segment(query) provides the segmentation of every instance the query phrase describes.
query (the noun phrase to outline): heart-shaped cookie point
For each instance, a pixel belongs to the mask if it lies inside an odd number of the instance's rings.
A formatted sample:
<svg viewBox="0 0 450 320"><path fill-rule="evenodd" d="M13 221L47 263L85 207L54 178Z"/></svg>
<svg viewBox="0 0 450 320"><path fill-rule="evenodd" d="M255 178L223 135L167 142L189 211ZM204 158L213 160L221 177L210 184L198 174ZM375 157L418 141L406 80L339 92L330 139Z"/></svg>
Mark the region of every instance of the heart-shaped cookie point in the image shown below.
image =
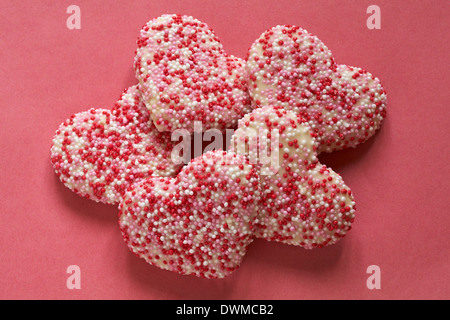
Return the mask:
<svg viewBox="0 0 450 320"><path fill-rule="evenodd" d="M208 278L223 278L238 268L253 237L253 223L256 213L256 206L259 199L259 179L255 169L242 157L231 152L219 151L210 151L193 160L180 171L176 178L151 177L137 183L126 192L120 205L119 224L125 241L131 251L152 265L182 274Z"/></svg>
<svg viewBox="0 0 450 320"><path fill-rule="evenodd" d="M145 178L152 175L165 176L175 176L181 166L173 163L171 159L172 143L170 134L158 132L149 118L147 110L141 100L137 86L132 86L125 91L112 109L93 109L73 115L60 126L55 135L51 149L51 160L54 168L61 181L70 189L80 195L98 202L110 204L118 204L125 191L135 180Z"/></svg>
<svg viewBox="0 0 450 320"><path fill-rule="evenodd" d="M379 80L368 72L359 68L336 64L330 50L315 36L296 26L276 26L266 31L253 43L248 53L246 68L248 76L248 90L254 104L261 106L277 105L302 115L308 122L313 134L319 141L318 152L327 152L354 147L370 138L380 127L383 119L386 115L386 93Z"/></svg>
<svg viewBox="0 0 450 320"><path fill-rule="evenodd" d="M217 129L222 130L235 127L238 119L251 110L250 99L247 90L245 76L245 60L226 54L217 36L206 24L190 16L172 15L163 15L150 21L142 28L138 40L134 66L143 96L144 101L158 130L163 131L173 131L177 129L186 129L193 133L193 121L201 121L204 129Z"/></svg>
<svg viewBox="0 0 450 320"><path fill-rule="evenodd" d="M261 197L257 219L255 223L255 236L271 241L277 241L310 249L334 244L350 230L355 216L355 203L351 191L344 183L340 175L318 162L317 153L318 144L312 134L307 121L292 111L288 111L280 107L273 107L267 106L256 109L242 118L239 122L238 128L232 138L230 145L230 149L241 154L238 150L245 150L245 156L249 159L260 159L260 153L262 141L261 137L265 135L269 144L268 150L276 155L278 162L259 163L261 190ZM245 149L237 147L242 141L247 145ZM275 133L279 138L275 142L270 139ZM263 174L264 167L273 174Z"/></svg>

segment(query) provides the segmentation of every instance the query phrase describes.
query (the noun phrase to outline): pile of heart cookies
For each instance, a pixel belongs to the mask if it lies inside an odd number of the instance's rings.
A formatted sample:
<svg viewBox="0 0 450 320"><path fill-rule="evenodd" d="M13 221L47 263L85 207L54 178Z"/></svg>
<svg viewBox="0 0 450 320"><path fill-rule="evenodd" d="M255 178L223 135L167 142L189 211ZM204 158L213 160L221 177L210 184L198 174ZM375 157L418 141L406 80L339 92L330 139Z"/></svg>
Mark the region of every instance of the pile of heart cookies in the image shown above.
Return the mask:
<svg viewBox="0 0 450 320"><path fill-rule="evenodd" d="M137 84L125 90L111 109L93 109L73 115L58 127L51 149L51 161L56 173L65 186L87 199L118 206L120 230L129 249L152 265L182 274L208 278L223 278L238 268L255 237L310 249L332 245L347 234L355 217L355 202L351 191L340 175L318 162L319 153L355 147L375 134L386 114L386 94L378 79L363 69L337 64L328 48L315 36L296 26L276 26L264 32L251 46L245 60L227 54L213 30L193 17L178 15L163 15L148 22L140 31L134 63ZM205 130L235 130L227 149L207 151L184 165L172 159L172 152L177 142L172 140L172 133L182 129L192 135L196 122Z"/></svg>

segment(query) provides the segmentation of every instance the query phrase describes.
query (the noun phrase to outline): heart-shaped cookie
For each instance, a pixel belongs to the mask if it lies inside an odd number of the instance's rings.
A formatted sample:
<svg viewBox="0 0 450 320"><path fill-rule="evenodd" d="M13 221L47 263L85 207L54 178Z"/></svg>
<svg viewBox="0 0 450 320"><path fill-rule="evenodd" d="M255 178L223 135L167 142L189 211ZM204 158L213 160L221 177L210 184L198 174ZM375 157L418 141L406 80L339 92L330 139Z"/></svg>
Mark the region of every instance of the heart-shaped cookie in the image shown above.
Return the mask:
<svg viewBox="0 0 450 320"><path fill-rule="evenodd" d="M318 152L329 152L356 146L374 135L386 114L386 94L379 79L362 69L336 64L329 49L315 36L296 26L276 26L266 31L253 43L248 53L246 68L248 76L248 90L254 104L258 106L281 106L302 115L308 122L313 134L319 141Z"/></svg>
<svg viewBox="0 0 450 320"><path fill-rule="evenodd" d="M137 183L126 192L120 205L119 224L125 241L131 251L157 267L182 274L208 278L222 278L228 275L238 267L253 237L253 222L256 212L256 206L259 199L259 184L257 172L244 158L231 152L219 151L210 151L194 159L180 171L176 178L152 177Z"/></svg>
<svg viewBox="0 0 450 320"><path fill-rule="evenodd" d="M260 173L261 195L257 219L255 223L255 233L256 237L288 244L301 246L308 249L334 244L349 231L355 216L355 204L351 191L344 183L340 175L318 162L317 155L317 149L318 145L308 126L308 122L292 111L287 111L279 107L266 106L257 109L246 115L239 122L238 128L231 139L230 149L240 154L245 154L250 163L257 165Z"/></svg>
<svg viewBox="0 0 450 320"><path fill-rule="evenodd" d="M156 128L161 131L173 131L177 129L186 129L190 132L194 131L194 121L200 121L204 130L232 128L237 125L237 120L252 109L246 86L245 73L245 60L226 54L217 36L206 24L190 16L172 15L163 15L148 22L141 30L137 43L138 47L136 53L134 64L136 75L143 95L143 99L150 113Z"/></svg>
<svg viewBox="0 0 450 320"><path fill-rule="evenodd" d="M112 109L93 109L73 115L60 126L55 135L51 149L51 158L55 171L63 183L70 189L80 195L96 201L111 204L118 204L124 192L135 180L145 178L152 175L165 176L175 176L182 165L171 162L171 153L173 145L170 134L158 132L149 117L147 110L141 100L137 86L132 86L125 91Z"/></svg>

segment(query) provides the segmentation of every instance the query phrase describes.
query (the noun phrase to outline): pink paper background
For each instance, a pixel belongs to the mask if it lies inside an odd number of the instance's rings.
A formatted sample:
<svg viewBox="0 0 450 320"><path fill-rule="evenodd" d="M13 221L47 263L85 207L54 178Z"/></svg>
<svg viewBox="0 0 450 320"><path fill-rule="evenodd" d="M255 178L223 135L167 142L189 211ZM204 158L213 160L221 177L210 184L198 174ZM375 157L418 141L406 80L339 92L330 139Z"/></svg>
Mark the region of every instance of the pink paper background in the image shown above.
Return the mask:
<svg viewBox="0 0 450 320"><path fill-rule="evenodd" d="M0 159L0 246L0 299L337 299L450 299L449 188L449 58L450 2L445 0L423 1L361 0L285 1L241 0L225 1L1 1L0 8L0 123L1 136ZM177 275L148 265L129 251L122 239L117 224L116 207L93 203L75 195L61 184L51 168L49 148L57 126L72 114L94 107L111 107L124 88L136 83L132 67L136 37L144 22L165 13L189 14L209 24L217 33L229 53L244 58L251 43L265 30L278 24L296 24L319 36L333 52L337 62L362 67L380 77L388 94L388 116L380 132L368 142L356 149L324 156L320 159L342 175L355 194L358 212L353 229L346 238L337 245L314 251L258 240L253 243L240 269L227 279L207 280ZM66 8L72 3L81 7L81 30L68 30ZM366 9L372 3L381 7L381 30L368 30ZM381 269L381 290L369 290L366 286L368 265L378 265ZM68 290L66 267L77 264L81 269L81 290Z"/></svg>

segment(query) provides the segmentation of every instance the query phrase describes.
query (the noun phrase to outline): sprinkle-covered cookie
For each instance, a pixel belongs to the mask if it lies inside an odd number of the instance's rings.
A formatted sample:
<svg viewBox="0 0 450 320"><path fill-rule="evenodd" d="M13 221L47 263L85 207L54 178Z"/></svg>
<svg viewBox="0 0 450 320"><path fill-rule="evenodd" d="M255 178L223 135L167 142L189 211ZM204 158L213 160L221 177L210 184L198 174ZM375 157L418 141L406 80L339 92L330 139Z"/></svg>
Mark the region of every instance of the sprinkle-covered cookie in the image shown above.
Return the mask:
<svg viewBox="0 0 450 320"><path fill-rule="evenodd" d="M159 132L154 126L142 101L137 86L132 86L125 91L112 109L93 109L73 115L69 119L62 123L56 132L51 149L51 158L54 169L62 182L70 189L80 195L96 201L111 204L118 204L126 189L137 180L154 175L161 176L175 176L181 166L171 161L171 152L174 144L171 140L170 134Z"/></svg>
<svg viewBox="0 0 450 320"><path fill-rule="evenodd" d="M308 249L334 244L350 230L355 217L355 203L351 191L344 183L340 175L318 162L317 155L317 149L318 145L309 128L305 119L291 111L287 111L279 107L266 106L256 109L239 121L239 126L232 138L230 148L240 154L244 153L251 163L255 163L259 167L261 186L261 200L258 207L258 214L255 224L256 229L255 233L256 237L288 244L301 246ZM261 158L263 154L269 161L265 161Z"/></svg>
<svg viewBox="0 0 450 320"><path fill-rule="evenodd" d="M136 74L143 95L143 99L150 113L156 128L161 131L173 131L177 129L186 129L193 133L194 127L194 121L200 121L204 130L213 128L221 130L235 127L239 118L251 111L251 106L245 78L245 60L226 54L216 34L204 23L190 16L172 15L163 15L148 22L142 29L137 42L138 46L134 64Z"/></svg>
<svg viewBox="0 0 450 320"><path fill-rule="evenodd" d="M281 106L288 110L292 110L307 120L314 136L319 141L318 152L329 152L356 146L374 135L386 114L386 93L378 78L363 69L336 64L330 51L320 39L297 26L276 26L263 33L253 44L249 50L246 67L248 78L248 89L253 102L258 106Z"/></svg>
<svg viewBox="0 0 450 320"><path fill-rule="evenodd" d="M238 268L253 237L253 222L259 197L258 187L259 183L256 171L244 158L231 152L219 151L210 151L193 160L179 172L176 178L152 177L137 183L127 191L120 205L119 222L124 239L131 251L157 267L186 275L193 275L206 278L223 278Z"/></svg>

